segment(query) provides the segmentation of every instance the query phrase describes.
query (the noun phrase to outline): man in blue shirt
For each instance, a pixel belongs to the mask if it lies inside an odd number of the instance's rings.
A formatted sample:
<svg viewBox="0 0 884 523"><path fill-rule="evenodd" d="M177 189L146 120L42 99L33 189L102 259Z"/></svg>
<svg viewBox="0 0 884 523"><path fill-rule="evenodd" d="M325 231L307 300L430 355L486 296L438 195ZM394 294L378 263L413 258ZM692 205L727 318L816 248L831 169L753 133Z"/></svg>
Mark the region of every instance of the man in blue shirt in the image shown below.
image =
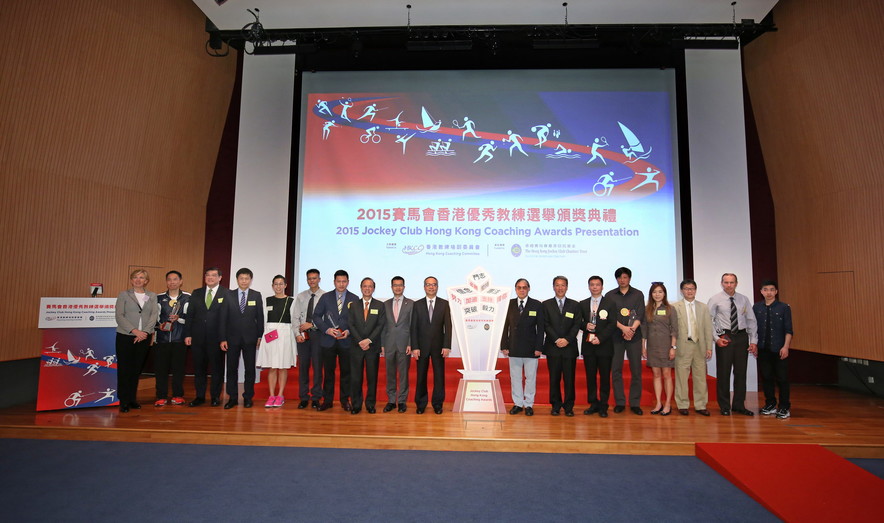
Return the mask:
<svg viewBox="0 0 884 523"><path fill-rule="evenodd" d="M753 310L758 324L758 363L763 382L763 389L765 397L765 404L760 413L764 415L774 415L780 419L790 418L790 394L788 378L788 362L789 350L793 334L791 312L790 306L777 300L778 289L776 281L767 280L762 283L760 291L765 300L754 303ZM775 393L775 386L779 388L780 396L778 405Z"/></svg>

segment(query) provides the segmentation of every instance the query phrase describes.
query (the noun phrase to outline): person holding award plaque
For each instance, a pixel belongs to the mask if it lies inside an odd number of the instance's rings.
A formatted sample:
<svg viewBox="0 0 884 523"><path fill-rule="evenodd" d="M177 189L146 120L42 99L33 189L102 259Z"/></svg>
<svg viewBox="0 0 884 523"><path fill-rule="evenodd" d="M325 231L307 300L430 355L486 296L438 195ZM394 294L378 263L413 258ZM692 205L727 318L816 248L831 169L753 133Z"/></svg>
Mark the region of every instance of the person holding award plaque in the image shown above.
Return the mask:
<svg viewBox="0 0 884 523"><path fill-rule="evenodd" d="M285 294L287 283L285 277L277 274L272 281L272 288L275 294L266 298L265 313L267 318L263 335L263 341L257 357L257 366L268 370L269 396L264 406L268 408L280 407L285 403L284 390L287 382L288 370L296 364L295 336L292 321L295 300Z"/></svg>
<svg viewBox="0 0 884 523"><path fill-rule="evenodd" d="M155 407L163 407L170 401L174 405L185 404L183 384L186 358L186 347L184 343L184 326L190 294L180 290L183 280L180 272L173 270L166 274L167 291L158 296L159 319L156 334L156 344L154 350L156 393ZM170 370L172 375L172 398L168 401L168 378Z"/></svg>
<svg viewBox="0 0 884 523"><path fill-rule="evenodd" d="M322 396L322 349L319 342L321 334L313 322L314 310L319 299L325 292L319 286L321 279L319 269L308 269L306 273L307 290L300 292L295 299L295 307L293 315L293 324L297 326L297 360L299 383L299 409L305 409L309 405L315 409L319 409ZM310 375L312 371L312 380Z"/></svg>
<svg viewBox="0 0 884 523"><path fill-rule="evenodd" d="M624 361L624 355L628 357L630 373L629 403L631 411L638 416L643 414L640 404L642 392L642 377L641 336L637 335L643 316L645 305L643 293L630 285L632 273L628 267L620 267L614 272L619 287L608 292L605 297L611 299L617 313L617 327L620 332L615 334L614 342L614 354L612 364L612 381L615 404L614 413L622 413L625 409L626 399L624 382L622 374Z"/></svg>
<svg viewBox="0 0 884 523"><path fill-rule="evenodd" d="M717 393L720 411L723 416L728 416L733 412L749 416L755 413L745 408L746 383L749 352L757 356L757 323L749 297L735 292L738 282L736 275L732 273L724 273L721 279L722 292L709 299L708 306L713 325L713 337L716 347ZM733 370L733 384L734 392L731 400L729 376Z"/></svg>
<svg viewBox="0 0 884 523"><path fill-rule="evenodd" d="M583 324L582 328L584 332L581 350L584 360L587 384L587 399L590 407L584 410L584 416L598 413L600 417L606 418L611 387L611 373L614 350L613 339L618 331L616 325L616 311L611 300L603 297L603 278L595 275L589 278L588 285L591 296L580 302ZM599 386L597 388L597 374Z"/></svg>
<svg viewBox="0 0 884 523"><path fill-rule="evenodd" d="M649 291L649 297L645 312L645 320L641 326L643 342L642 356L646 359L653 372L654 391L656 403L655 408L649 413L667 416L671 414L671 403L673 392L672 370L676 354L676 341L678 333L678 322L677 313L667 300L667 291L664 284L660 282L654 282ZM661 401L661 395L665 390L665 400Z"/></svg>
<svg viewBox="0 0 884 523"><path fill-rule="evenodd" d="M349 399L350 391L350 351L352 344L350 337L347 309L354 302L359 301L359 297L347 290L349 283L349 276L346 270L337 270L334 275L334 291L323 294L318 301L313 313L313 322L321 333L320 342L323 360L323 400L319 410L324 411L333 407L336 359L340 372L339 396L342 408L346 411L352 410Z"/></svg>
<svg viewBox="0 0 884 523"><path fill-rule="evenodd" d="M120 293L116 301L115 310L116 323L117 387L120 412L128 412L131 408L140 410L141 406L136 400L138 381L152 338L157 319L157 295L145 289L150 280L148 272L142 269L136 269L130 275L131 288Z"/></svg>

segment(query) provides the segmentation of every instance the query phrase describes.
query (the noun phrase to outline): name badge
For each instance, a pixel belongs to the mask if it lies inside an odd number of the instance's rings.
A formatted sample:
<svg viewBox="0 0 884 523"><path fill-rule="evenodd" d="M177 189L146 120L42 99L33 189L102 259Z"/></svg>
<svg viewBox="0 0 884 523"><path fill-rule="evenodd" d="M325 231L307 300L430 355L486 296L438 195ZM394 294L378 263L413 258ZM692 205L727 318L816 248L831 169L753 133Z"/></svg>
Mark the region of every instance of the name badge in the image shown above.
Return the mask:
<svg viewBox="0 0 884 523"><path fill-rule="evenodd" d="M602 310L597 314L599 314L599 318L603 320L607 319L608 315L608 314L607 310Z"/></svg>
<svg viewBox="0 0 884 523"><path fill-rule="evenodd" d="M217 301L218 304L223 303L224 298L218 298Z"/></svg>
<svg viewBox="0 0 884 523"><path fill-rule="evenodd" d="M565 315L566 318L573 318L574 316L574 314L570 312L566 312Z"/></svg>
<svg viewBox="0 0 884 523"><path fill-rule="evenodd" d="M660 310L657 310L656 313L657 315L664 316L666 315L666 310L664 309Z"/></svg>
<svg viewBox="0 0 884 523"><path fill-rule="evenodd" d="M537 315L537 311L531 310L532 311L528 311L528 315L532 317L536 316Z"/></svg>
<svg viewBox="0 0 884 523"><path fill-rule="evenodd" d="M369 313L373 315L377 315L378 313L378 309L371 309L370 308Z"/></svg>
<svg viewBox="0 0 884 523"><path fill-rule="evenodd" d="M267 312L269 312L273 310L273 306L272 305L270 306L266 306L265 308Z"/></svg>
<svg viewBox="0 0 884 523"><path fill-rule="evenodd" d="M621 316L626 317L629 315L629 310L626 308L621 308L620 312Z"/></svg>
<svg viewBox="0 0 884 523"><path fill-rule="evenodd" d="M247 302L247 306L255 306L256 304L257 303L253 300Z"/></svg>

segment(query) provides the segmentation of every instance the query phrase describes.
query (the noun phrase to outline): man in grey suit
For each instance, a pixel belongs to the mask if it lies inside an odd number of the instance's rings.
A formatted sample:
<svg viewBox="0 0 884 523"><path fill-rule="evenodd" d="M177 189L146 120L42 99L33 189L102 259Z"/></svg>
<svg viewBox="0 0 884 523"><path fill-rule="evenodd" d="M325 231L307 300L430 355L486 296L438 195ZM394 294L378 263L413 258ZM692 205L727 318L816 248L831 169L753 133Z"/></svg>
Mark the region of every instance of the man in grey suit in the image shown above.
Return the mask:
<svg viewBox="0 0 884 523"><path fill-rule="evenodd" d="M394 276L391 281L393 297L384 303L386 320L382 337L382 343L381 354L385 357L386 373L386 385L388 401L382 412L389 412L398 405L398 412L403 413L407 410L407 398L409 387L409 372L411 356L410 329L412 312L414 304L413 300L404 297L405 282L402 276Z"/></svg>

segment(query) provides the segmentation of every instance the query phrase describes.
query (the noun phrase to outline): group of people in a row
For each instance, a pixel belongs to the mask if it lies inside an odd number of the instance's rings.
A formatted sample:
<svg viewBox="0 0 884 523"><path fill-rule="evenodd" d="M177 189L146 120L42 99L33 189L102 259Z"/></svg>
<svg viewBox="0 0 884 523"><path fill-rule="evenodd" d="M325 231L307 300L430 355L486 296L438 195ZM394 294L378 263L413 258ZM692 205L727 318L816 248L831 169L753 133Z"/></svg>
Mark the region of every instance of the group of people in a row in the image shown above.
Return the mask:
<svg viewBox="0 0 884 523"><path fill-rule="evenodd" d="M222 272L213 266L204 272L205 285L189 294L181 290L182 276L175 270L166 274L167 291L159 296L144 289L150 279L146 270L136 270L130 276L132 288L120 294L116 305L118 370L120 411L140 407L135 398L138 378L150 344L155 343L157 405L184 404L183 378L187 346L192 348L196 395L188 404L195 407L205 403L209 375L211 406L219 406L226 360L228 401L225 410L238 406L238 375L240 355L244 364L243 406L252 408L256 366L268 370L268 409L283 405L288 369L299 365L299 408L330 409L333 405L337 368L340 376L338 397L342 408L354 414L376 412L377 381L381 355L385 359L387 402L382 411L407 412L410 359L417 359L417 379L413 400L419 415L430 405L441 415L445 398L445 358L450 354L452 330L448 301L437 296L438 280L431 276L424 279L424 297L416 301L404 297L405 279L396 275L391 281L393 297L383 302L374 298L375 280L362 278L359 297L348 290L350 276L343 269L334 273L334 291L322 291L320 272L311 268L306 274L308 289L293 297L286 295L287 280L279 274L272 280L273 296L263 300L260 293L251 289L252 271L244 268L236 272L237 290L221 287ZM590 296L579 302L567 297L568 278L557 275L553 280L554 297L542 302L529 297L530 283L522 278L515 283L516 297L509 302L500 348L509 360L513 404L510 414L533 415L538 359L545 355L549 372L551 415L574 416L576 366L581 353L586 371L588 414L607 417L611 389L614 393L614 413L621 413L628 407L622 367L627 360L630 368L629 409L641 416L642 360L653 370L655 406L651 414L666 416L672 413L672 396L681 415L689 415L690 399L687 379L692 378L694 411L707 417L706 363L715 348L720 414L755 414L745 406L748 354L758 357L766 402L760 413L788 419L790 411L787 359L792 335L791 308L777 300L777 283L767 280L760 286L763 299L753 306L747 297L736 292L737 276L728 272L721 277L722 291L705 304L696 300L697 282L686 278L680 285L683 300L670 304L664 283L652 283L647 303L642 292L631 286L631 270L623 266L615 272L618 287L603 295L604 278L592 275L588 281ZM428 370L433 365L433 395L428 394ZM171 401L167 398L169 370L173 377ZM731 371L735 377L733 398L729 388Z"/></svg>

